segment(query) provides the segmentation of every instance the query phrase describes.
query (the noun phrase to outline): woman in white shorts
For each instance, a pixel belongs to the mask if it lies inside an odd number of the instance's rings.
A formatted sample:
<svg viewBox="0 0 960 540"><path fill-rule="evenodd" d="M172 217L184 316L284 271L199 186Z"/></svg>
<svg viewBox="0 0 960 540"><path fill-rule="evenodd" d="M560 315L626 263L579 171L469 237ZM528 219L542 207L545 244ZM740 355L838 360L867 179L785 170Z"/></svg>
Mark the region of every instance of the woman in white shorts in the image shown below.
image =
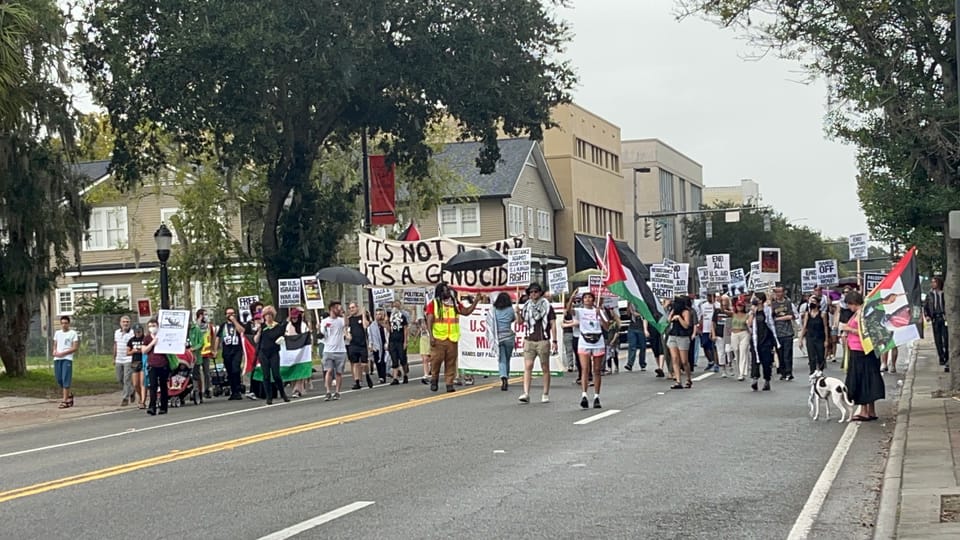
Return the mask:
<svg viewBox="0 0 960 540"><path fill-rule="evenodd" d="M591 292L585 292L582 297L583 306L574 308L574 319L564 324L579 329L580 335L578 342L578 355L582 373L581 380L582 397L579 404L583 410L589 408L587 393L590 382L589 373L593 373L594 392L593 407L599 409L601 405L599 398L606 346L603 336L609 325L601 310L595 303L595 297Z"/></svg>
<svg viewBox="0 0 960 540"><path fill-rule="evenodd" d="M690 341L693 335L693 326L691 316L691 306L688 296L677 296L673 302L668 316L667 345L671 355L675 384L670 388L675 389L692 388L691 366L689 362ZM686 371L687 379L686 386L681 383L682 373Z"/></svg>

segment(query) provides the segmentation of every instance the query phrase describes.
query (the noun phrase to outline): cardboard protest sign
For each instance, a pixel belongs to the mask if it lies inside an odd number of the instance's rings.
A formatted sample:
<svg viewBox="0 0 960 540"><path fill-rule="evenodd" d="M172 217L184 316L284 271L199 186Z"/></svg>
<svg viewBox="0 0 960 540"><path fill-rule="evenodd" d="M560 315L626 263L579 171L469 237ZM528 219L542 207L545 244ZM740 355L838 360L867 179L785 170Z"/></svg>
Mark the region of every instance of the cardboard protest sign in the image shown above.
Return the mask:
<svg viewBox="0 0 960 540"><path fill-rule="evenodd" d="M836 285L839 281L838 272L838 265L837 260L833 259L829 260L819 260L814 263L817 271L817 281L819 285L824 286Z"/></svg>
<svg viewBox="0 0 960 540"><path fill-rule="evenodd" d="M655 297L659 299L672 299L675 294L675 275L672 268L664 265L655 265L650 265L651 287L652 291Z"/></svg>
<svg viewBox="0 0 960 540"><path fill-rule="evenodd" d="M555 295L559 296L568 292L568 276L566 267L560 267L548 271L548 289Z"/></svg>
<svg viewBox="0 0 960 540"><path fill-rule="evenodd" d="M287 307L299 305L301 301L301 279L295 278L293 279L282 279L278 280L279 286L279 291L278 306L283 307Z"/></svg>
<svg viewBox="0 0 960 540"><path fill-rule="evenodd" d="M812 292L818 283L817 267L812 268L807 268L801 269L801 292L806 293Z"/></svg>
<svg viewBox="0 0 960 540"><path fill-rule="evenodd" d="M859 234L854 234L849 236L848 241L849 258L852 260L866 260L869 256L869 248L868 244L869 240L869 235L866 233L861 233Z"/></svg>
<svg viewBox="0 0 960 540"><path fill-rule="evenodd" d="M516 287L529 285L531 274L531 265L532 253L530 248L518 248L508 250L507 275L507 285Z"/></svg>

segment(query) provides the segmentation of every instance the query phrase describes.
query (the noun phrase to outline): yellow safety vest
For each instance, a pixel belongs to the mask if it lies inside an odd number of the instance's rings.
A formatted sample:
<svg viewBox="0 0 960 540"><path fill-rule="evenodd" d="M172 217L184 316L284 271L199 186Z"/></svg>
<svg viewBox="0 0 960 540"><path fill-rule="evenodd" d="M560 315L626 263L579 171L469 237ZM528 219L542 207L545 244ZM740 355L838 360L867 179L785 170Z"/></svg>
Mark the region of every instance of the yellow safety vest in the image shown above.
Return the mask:
<svg viewBox="0 0 960 540"><path fill-rule="evenodd" d="M446 306L439 300L434 300L434 322L432 326L432 332L435 339L458 342L460 336L459 317L455 306Z"/></svg>

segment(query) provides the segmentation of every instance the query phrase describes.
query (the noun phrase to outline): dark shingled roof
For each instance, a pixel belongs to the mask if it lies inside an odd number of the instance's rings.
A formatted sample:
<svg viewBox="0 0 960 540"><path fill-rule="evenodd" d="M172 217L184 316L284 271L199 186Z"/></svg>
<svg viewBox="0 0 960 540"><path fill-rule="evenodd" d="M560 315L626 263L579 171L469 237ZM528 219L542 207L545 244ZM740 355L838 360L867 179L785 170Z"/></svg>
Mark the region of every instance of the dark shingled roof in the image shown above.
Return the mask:
<svg viewBox="0 0 960 540"><path fill-rule="evenodd" d="M479 198L507 197L511 196L535 141L519 138L498 140L501 156L492 174L481 174L476 163L476 159L482 146L481 142L464 142L447 144L435 159L450 169L476 188L475 195Z"/></svg>
<svg viewBox="0 0 960 540"><path fill-rule="evenodd" d="M80 174L92 181L98 180L108 174L108 167L110 163L110 160L100 160L98 161L80 162L74 166L76 171Z"/></svg>

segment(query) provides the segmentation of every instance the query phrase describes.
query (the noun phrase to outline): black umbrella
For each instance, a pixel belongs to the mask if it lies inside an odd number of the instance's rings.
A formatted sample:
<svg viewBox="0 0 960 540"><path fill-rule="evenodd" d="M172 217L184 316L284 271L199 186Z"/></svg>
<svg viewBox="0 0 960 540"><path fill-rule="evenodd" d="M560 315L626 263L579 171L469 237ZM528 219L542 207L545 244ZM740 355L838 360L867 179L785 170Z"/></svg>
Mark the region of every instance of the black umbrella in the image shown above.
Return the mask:
<svg viewBox="0 0 960 540"><path fill-rule="evenodd" d="M507 263L507 258L499 252L491 249L481 248L469 250L459 253L448 260L443 266L443 270L450 272L471 271L480 271L503 265Z"/></svg>
<svg viewBox="0 0 960 540"><path fill-rule="evenodd" d="M330 282L343 284L362 285L371 285L370 280L362 273L357 270L351 268L340 266L322 269L316 274L316 278L320 281Z"/></svg>

